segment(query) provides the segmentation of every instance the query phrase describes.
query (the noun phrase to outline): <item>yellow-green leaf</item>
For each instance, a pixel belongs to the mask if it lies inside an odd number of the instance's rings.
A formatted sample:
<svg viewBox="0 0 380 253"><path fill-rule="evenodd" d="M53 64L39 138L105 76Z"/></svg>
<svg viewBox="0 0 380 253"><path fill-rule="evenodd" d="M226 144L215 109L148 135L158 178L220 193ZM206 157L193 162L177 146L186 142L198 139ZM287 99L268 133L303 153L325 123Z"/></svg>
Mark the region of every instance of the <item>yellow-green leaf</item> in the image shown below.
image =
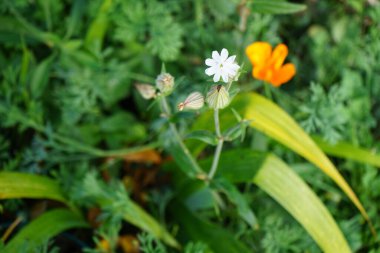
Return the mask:
<svg viewBox="0 0 380 253"><path fill-rule="evenodd" d="M273 155L269 155L255 176L253 182L266 192L287 210L307 231L324 252L331 253L343 253L351 251L342 233L328 210L306 183L290 168L282 161Z"/></svg>
<svg viewBox="0 0 380 253"><path fill-rule="evenodd" d="M78 214L73 212L66 209L55 209L57 210L50 211L43 214L36 219L31 222L18 233L10 242L6 244L3 253L28 252L37 252L36 248L47 242L51 238L66 230L74 228L84 228L89 226Z"/></svg>
<svg viewBox="0 0 380 253"><path fill-rule="evenodd" d="M53 180L43 176L29 174L16 172L0 172L0 199L23 198L43 198L55 200L66 203L69 203L65 198L58 184Z"/></svg>
<svg viewBox="0 0 380 253"><path fill-rule="evenodd" d="M360 201L349 185L342 176L333 164L315 143L293 119L283 110L273 102L256 93L247 93L237 96L235 105L239 108L244 108L244 117L249 120L252 120L250 125L286 146L302 156L314 164L330 177L341 188L360 211L365 219L369 222L371 229L373 229L367 213Z"/></svg>
<svg viewBox="0 0 380 253"><path fill-rule="evenodd" d="M339 142L335 144L330 144L322 139L323 138L313 137L313 139L320 148L326 153L330 155L342 158L350 159L356 161L380 167L380 155L368 150L357 147L349 143L345 142Z"/></svg>

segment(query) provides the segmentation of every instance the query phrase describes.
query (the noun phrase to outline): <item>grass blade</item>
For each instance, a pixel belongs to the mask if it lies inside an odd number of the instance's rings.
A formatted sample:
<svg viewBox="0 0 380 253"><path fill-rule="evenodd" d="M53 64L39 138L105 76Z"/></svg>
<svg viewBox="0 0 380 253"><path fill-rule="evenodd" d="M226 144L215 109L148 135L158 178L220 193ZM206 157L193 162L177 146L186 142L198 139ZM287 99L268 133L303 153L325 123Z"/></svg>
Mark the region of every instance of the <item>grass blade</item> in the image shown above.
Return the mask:
<svg viewBox="0 0 380 253"><path fill-rule="evenodd" d="M333 145L325 141L321 138L317 137L313 137L313 139L320 148L326 153L333 156L343 158L349 159L360 162L372 165L380 168L380 155L370 151L355 146L349 143L345 142L339 142Z"/></svg>
<svg viewBox="0 0 380 253"><path fill-rule="evenodd" d="M306 183L290 168L282 161L273 155L269 155L255 177L253 181L286 209L308 232L324 252L330 253L341 252L339 253L351 252L351 251L342 233L327 209Z"/></svg>
<svg viewBox="0 0 380 253"><path fill-rule="evenodd" d="M65 198L58 184L53 180L46 177L35 175L23 173L13 172L0 172L0 199L23 198L45 198L59 201L68 204L68 202Z"/></svg>
<svg viewBox="0 0 380 253"><path fill-rule="evenodd" d="M177 220L180 225L181 229L180 233L184 233L193 241L201 241L207 243L211 249L215 252L220 253L247 253L252 251L243 244L234 238L234 236L226 230L213 224L203 220L198 217L193 213L184 205L177 201L174 201L170 206L170 211L173 217Z"/></svg>
<svg viewBox="0 0 380 253"><path fill-rule="evenodd" d="M290 14L306 10L306 5L302 4L290 3L290 2L275 0L253 0L250 6L253 12L261 13L266 14Z"/></svg>
<svg viewBox="0 0 380 253"><path fill-rule="evenodd" d="M74 228L85 228L89 225L79 216L75 213L71 211L64 209L57 209L52 211L46 212L30 223L17 234L5 247L3 253L26 252L35 252L36 248L42 245L46 242L53 237L66 230Z"/></svg>
<svg viewBox="0 0 380 253"><path fill-rule="evenodd" d="M271 101L256 93L247 93L236 98L240 106L244 105L245 115L246 119L252 120L250 125L255 128L283 144L308 160L319 168L333 180L341 188L360 211L365 219L368 221L373 234L376 234L369 219L368 214L351 188L333 164L315 143L291 117L283 110Z"/></svg>

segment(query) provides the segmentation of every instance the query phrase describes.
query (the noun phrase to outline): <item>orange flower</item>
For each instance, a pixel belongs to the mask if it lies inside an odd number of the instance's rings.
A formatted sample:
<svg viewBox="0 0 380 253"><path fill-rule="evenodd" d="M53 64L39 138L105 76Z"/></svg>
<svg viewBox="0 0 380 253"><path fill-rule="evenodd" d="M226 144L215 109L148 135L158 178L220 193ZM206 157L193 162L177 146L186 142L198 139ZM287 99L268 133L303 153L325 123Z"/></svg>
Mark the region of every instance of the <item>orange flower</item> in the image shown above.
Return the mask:
<svg viewBox="0 0 380 253"><path fill-rule="evenodd" d="M284 44L279 44L272 52L272 48L270 44L265 42L256 42L249 45L246 49L246 53L249 59L253 66L253 70L252 73L254 78L268 82L277 87L287 82L295 75L296 71L294 64L290 63L283 65L284 60L288 54L288 47Z"/></svg>

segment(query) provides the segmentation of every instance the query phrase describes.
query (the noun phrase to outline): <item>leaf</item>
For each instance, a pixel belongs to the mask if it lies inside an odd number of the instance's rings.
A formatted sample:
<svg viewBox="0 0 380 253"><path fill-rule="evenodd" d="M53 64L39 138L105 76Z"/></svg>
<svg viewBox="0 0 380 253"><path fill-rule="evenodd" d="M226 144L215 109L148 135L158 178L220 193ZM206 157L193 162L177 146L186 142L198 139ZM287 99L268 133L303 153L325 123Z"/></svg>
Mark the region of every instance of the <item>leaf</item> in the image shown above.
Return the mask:
<svg viewBox="0 0 380 253"><path fill-rule="evenodd" d="M355 146L349 143L345 142L339 142L335 144L330 144L319 137L313 137L313 139L320 148L325 152L330 155L342 158L350 159L356 161L368 164L375 166L380 167L380 155L370 151Z"/></svg>
<svg viewBox="0 0 380 253"><path fill-rule="evenodd" d="M35 175L23 173L13 172L0 172L0 199L23 198L45 198L59 201L67 204L68 202L65 198L58 184L53 180L46 177Z"/></svg>
<svg viewBox="0 0 380 253"><path fill-rule="evenodd" d="M49 79L50 75L50 71L53 61L55 58L55 54L53 54L53 55L47 58L40 63L34 70L30 85L31 93L34 99L38 99L43 93L45 89Z"/></svg>
<svg viewBox="0 0 380 253"><path fill-rule="evenodd" d="M109 21L108 18L108 14L110 10L113 3L113 1L111 0L104 0L101 6L98 11L97 15L94 21L90 25L86 35L85 42L86 46L91 49L95 49L95 52L99 52L102 46L103 40L104 37L107 30L108 25Z"/></svg>
<svg viewBox="0 0 380 253"><path fill-rule="evenodd" d="M348 245L339 228L328 210L306 183L287 165L278 158L273 155L268 155L265 153L257 152L247 149L225 151L221 157L217 175L220 177L228 178L231 182L253 182L259 187L266 192L288 211L305 229L312 237L324 252L350 252ZM212 162L212 159L208 159L201 162L206 166Z"/></svg>
<svg viewBox="0 0 380 253"><path fill-rule="evenodd" d="M315 143L291 117L283 110L271 101L256 93L246 93L236 98L237 102L241 108L245 108L245 118L251 120L252 120L250 125L255 128L283 144L308 160L319 168L333 180L334 180L361 212L363 216L369 223L372 230L372 226L367 213L354 192L336 168L323 152L319 148Z"/></svg>
<svg viewBox="0 0 380 253"><path fill-rule="evenodd" d="M158 222L143 209L138 205L131 200L128 204L128 208L124 214L124 219L130 223L150 233L156 237L162 240L172 247L179 248L180 246L178 243L166 229L161 226Z"/></svg>
<svg viewBox="0 0 380 253"><path fill-rule="evenodd" d="M180 225L180 233L185 233L189 237L191 241L201 241L208 244L211 249L216 253L247 253L252 251L234 237L234 235L222 228L209 222L205 221L198 217L193 213L184 205L178 201L173 201L169 207L171 215Z"/></svg>
<svg viewBox="0 0 380 253"><path fill-rule="evenodd" d="M304 227L319 246L323 252L332 253L338 252L342 253L351 251L342 233L328 210L306 183L290 168L282 161L273 155L269 155L253 180L260 188L266 192L280 204Z"/></svg>
<svg viewBox="0 0 380 253"><path fill-rule="evenodd" d="M2 252L4 253L27 252L35 252L36 247L40 246L53 237L57 235L66 230L76 228L85 228L90 226L79 215L71 211L64 209L55 209L55 210L47 212L43 214L36 219L31 222L25 227L7 244Z"/></svg>
<svg viewBox="0 0 380 253"><path fill-rule="evenodd" d="M218 140L214 133L210 132L212 131L204 130L196 130L198 131L194 131L185 136L186 139L196 139L202 141L206 143L214 146L217 144Z"/></svg>
<svg viewBox="0 0 380 253"><path fill-rule="evenodd" d="M290 2L275 0L253 0L250 4L250 6L253 12L261 13L266 14L290 14L306 10L306 5L302 4L288 3Z"/></svg>
<svg viewBox="0 0 380 253"><path fill-rule="evenodd" d="M254 214L244 197L234 185L228 181L222 178L221 178L214 180L212 183L214 187L220 191L223 191L226 195L230 201L236 205L239 216L243 219L250 225L252 229L257 230L259 227L256 216Z"/></svg>

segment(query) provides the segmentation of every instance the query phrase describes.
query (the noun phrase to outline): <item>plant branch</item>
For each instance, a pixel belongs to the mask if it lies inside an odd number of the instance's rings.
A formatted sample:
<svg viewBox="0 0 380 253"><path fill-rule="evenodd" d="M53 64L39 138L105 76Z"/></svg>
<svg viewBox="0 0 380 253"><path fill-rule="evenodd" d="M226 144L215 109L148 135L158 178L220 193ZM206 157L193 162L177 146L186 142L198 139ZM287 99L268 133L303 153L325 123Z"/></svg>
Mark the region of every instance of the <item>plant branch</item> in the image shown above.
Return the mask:
<svg viewBox="0 0 380 253"><path fill-rule="evenodd" d="M219 118L219 110L217 109L216 108L214 112L215 130L216 134L218 138L218 143L215 152L213 161L212 166L210 170L208 175L208 179L211 180L214 176L217 170L218 165L224 141L223 137L221 134Z"/></svg>

